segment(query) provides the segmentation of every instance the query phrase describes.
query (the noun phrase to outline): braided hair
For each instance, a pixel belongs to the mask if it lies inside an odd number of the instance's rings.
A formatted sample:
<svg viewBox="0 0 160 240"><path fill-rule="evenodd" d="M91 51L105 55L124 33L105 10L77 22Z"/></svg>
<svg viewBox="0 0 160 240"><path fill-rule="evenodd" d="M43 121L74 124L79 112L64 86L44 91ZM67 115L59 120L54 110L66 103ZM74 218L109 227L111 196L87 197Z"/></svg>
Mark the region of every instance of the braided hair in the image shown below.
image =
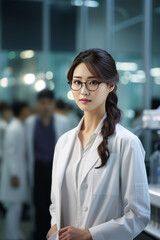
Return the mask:
<svg viewBox="0 0 160 240"><path fill-rule="evenodd" d="M101 129L101 134L103 138L103 139L99 146L98 147L98 153L101 159L101 165L96 168L98 168L103 167L107 162L110 156L110 152L108 148L108 137L112 135L115 131L115 127L116 125L120 120L121 116L121 112L119 108L117 106L118 102L118 98L116 93L117 87L117 85L119 81L119 76L117 71L115 62L111 55L107 52L105 50L94 48L95 49L90 49L83 52L80 52L76 58L74 60L68 72L67 77L69 81L72 81L73 74L75 69L79 64L83 62L91 73L93 73L99 80L104 82L108 85L110 84L114 84L114 90L110 92L106 100L105 107L106 113L106 117L103 122L103 125Z"/></svg>

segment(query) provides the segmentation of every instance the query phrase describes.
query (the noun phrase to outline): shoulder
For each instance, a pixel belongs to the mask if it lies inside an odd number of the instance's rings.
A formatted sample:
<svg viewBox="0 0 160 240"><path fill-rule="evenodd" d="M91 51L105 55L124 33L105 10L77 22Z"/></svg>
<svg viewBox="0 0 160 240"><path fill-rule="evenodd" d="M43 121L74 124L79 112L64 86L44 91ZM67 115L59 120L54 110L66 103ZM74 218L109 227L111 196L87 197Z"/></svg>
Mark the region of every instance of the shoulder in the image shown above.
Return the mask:
<svg viewBox="0 0 160 240"><path fill-rule="evenodd" d="M7 127L7 123L5 121L1 120L0 121L0 129L5 129Z"/></svg>
<svg viewBox="0 0 160 240"><path fill-rule="evenodd" d="M8 125L6 129L6 133L12 134L13 132L13 134L18 132L17 131L21 130L22 126L22 124L20 124L19 120L18 120L15 118L14 117Z"/></svg>
<svg viewBox="0 0 160 240"><path fill-rule="evenodd" d="M126 140L134 140L132 139L138 138L138 137L126 128L122 126L122 125L118 123L116 126L116 132L115 130L116 136L116 137Z"/></svg>
<svg viewBox="0 0 160 240"><path fill-rule="evenodd" d="M69 121L67 117L56 113L54 113L53 116L54 120L59 123L62 124L60 123L65 123Z"/></svg>
<svg viewBox="0 0 160 240"><path fill-rule="evenodd" d="M34 124L34 123L36 119L36 116L38 115L33 115L29 117L28 117L25 122L25 126L26 124L28 126L29 124L29 126L33 124Z"/></svg>
<svg viewBox="0 0 160 240"><path fill-rule="evenodd" d="M136 151L136 152L140 150L140 151L144 152L143 146L142 146L141 142L137 136L127 129L122 126L123 125L117 124L116 127L115 135L115 139L118 144L119 145L121 150L126 152L128 150L132 150Z"/></svg>
<svg viewBox="0 0 160 240"><path fill-rule="evenodd" d="M76 133L76 131L77 127L74 128L68 131L62 135L61 136L58 140L56 146L56 148L58 148L62 146L62 145L68 141L70 141L71 137L73 137Z"/></svg>

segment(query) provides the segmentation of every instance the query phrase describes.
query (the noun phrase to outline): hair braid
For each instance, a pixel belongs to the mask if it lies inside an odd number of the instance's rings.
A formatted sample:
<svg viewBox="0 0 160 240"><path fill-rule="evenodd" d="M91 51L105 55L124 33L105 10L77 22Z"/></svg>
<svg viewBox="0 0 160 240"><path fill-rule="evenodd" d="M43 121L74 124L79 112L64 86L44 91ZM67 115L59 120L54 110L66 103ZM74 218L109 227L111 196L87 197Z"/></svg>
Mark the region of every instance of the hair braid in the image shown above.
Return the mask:
<svg viewBox="0 0 160 240"><path fill-rule="evenodd" d="M95 167L98 168L103 167L107 162L110 156L110 152L108 148L108 137L112 135L114 133L116 124L117 123L120 121L121 115L120 109L117 107L118 99L116 93L116 89L117 87L115 85L115 89L111 92L110 92L106 101L106 111L107 115L103 123L102 129L101 130L101 134L103 138L103 140L98 147L98 152L101 159L101 164L99 167Z"/></svg>

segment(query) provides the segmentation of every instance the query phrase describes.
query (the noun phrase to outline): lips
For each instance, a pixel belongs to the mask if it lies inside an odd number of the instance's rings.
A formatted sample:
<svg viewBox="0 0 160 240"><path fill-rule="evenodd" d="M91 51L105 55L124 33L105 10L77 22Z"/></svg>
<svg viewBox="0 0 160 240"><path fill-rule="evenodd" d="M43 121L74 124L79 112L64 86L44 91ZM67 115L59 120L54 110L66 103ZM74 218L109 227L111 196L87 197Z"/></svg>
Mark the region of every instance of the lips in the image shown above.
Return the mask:
<svg viewBox="0 0 160 240"><path fill-rule="evenodd" d="M88 99L83 99L85 98L81 99L80 98L80 102L84 103L88 103L92 101Z"/></svg>

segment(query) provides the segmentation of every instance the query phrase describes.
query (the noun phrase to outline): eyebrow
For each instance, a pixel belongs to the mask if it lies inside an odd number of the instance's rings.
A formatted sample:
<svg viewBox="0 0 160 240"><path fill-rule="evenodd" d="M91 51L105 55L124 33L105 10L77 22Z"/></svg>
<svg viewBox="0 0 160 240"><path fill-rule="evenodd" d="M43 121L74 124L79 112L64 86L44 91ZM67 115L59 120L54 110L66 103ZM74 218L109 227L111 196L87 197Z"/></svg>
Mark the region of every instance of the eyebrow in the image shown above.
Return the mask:
<svg viewBox="0 0 160 240"><path fill-rule="evenodd" d="M89 79L95 79L96 78L97 80L97 77L93 76L86 77ZM83 79L81 78L83 77L77 76L73 76L73 78Z"/></svg>

